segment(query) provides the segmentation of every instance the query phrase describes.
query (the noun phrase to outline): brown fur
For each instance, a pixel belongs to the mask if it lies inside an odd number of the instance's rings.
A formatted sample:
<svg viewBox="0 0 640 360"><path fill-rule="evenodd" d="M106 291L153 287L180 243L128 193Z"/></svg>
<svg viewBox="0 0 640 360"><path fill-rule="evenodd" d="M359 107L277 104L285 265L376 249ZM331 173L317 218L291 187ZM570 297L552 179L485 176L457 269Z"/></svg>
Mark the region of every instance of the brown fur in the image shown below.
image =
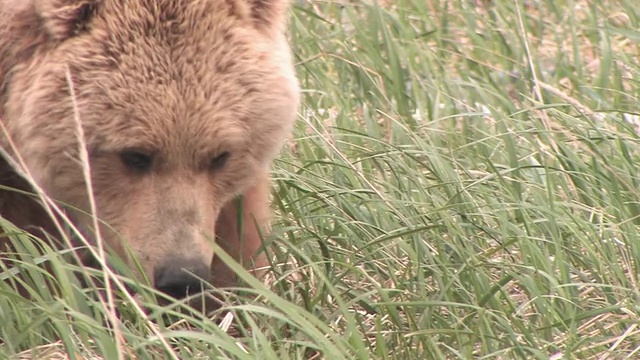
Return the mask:
<svg viewBox="0 0 640 360"><path fill-rule="evenodd" d="M89 212L90 207L81 168L74 119L74 105L78 108L90 159L93 188L99 218L111 225L115 232L106 227L100 229L105 241L124 256L124 246L131 247L150 279L160 263L179 257L205 259L212 262L212 284L231 285L233 276L216 259L208 239L217 235L219 244L247 266L265 266L265 256L255 257L261 243L259 232L268 231L268 168L292 126L298 102L298 86L293 71L288 47L283 33L288 0L0 0L0 119L37 184L52 198ZM36 202L23 195L5 191L0 192L0 214L22 228L32 226L55 232L47 215ZM133 150L154 156L152 169L138 174L122 164L121 153ZM28 191L32 189L4 160L0 160L0 184ZM69 210L73 222L87 233L93 233L91 217ZM238 233L235 196L244 195L243 242ZM227 150L231 155L222 168L209 169L210 161ZM66 78L67 67L71 75L76 98L72 100ZM8 138L1 136L0 146L13 155Z"/></svg>

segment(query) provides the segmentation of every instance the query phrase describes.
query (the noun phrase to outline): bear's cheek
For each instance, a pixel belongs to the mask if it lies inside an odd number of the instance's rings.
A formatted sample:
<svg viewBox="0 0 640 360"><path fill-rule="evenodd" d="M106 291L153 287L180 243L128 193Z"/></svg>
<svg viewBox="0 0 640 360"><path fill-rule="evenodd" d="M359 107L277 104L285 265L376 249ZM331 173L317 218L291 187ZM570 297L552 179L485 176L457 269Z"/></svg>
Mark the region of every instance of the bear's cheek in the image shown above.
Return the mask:
<svg viewBox="0 0 640 360"><path fill-rule="evenodd" d="M63 79L53 73L51 69L40 69L30 72L28 68L17 71L9 85L10 92L5 111L6 124L5 125L11 140L20 150L35 141L39 143L31 147L38 149L58 150L65 146L60 139L74 139L73 129L68 120L73 113L73 108L68 100L68 96L64 96L65 92Z"/></svg>
<svg viewBox="0 0 640 360"><path fill-rule="evenodd" d="M281 84L273 84L269 93L254 101L255 106L248 118L250 133L250 142L251 146L249 150L253 159L262 166L269 166L272 160L279 154L283 144L286 139L291 136L296 117L299 104L298 84L294 81L286 82L287 79L281 78L285 82Z"/></svg>

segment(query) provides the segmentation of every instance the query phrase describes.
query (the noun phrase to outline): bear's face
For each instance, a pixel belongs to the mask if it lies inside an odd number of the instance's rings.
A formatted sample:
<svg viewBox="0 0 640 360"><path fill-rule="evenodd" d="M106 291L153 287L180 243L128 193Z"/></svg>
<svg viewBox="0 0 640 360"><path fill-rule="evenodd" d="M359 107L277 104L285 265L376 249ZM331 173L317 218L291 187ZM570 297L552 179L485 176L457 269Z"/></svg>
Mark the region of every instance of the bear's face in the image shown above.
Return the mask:
<svg viewBox="0 0 640 360"><path fill-rule="evenodd" d="M68 210L76 226L88 234L93 234L92 217L84 214L92 209L80 159L78 136L80 123L89 160L92 188L98 217L107 225L101 226L101 237L124 256L131 249L150 280L157 276L158 269L176 259L193 259L194 263L209 264L213 256L212 243L216 232L215 223L222 206L244 191L269 164L290 132L298 102L298 86L292 68L288 47L281 31L282 19L264 18L275 2L267 0L166 0L34 1L20 10L37 12L46 30L46 42L35 50L30 62L15 65L8 83L8 94L4 117L9 134L34 179L53 198L81 211Z"/></svg>

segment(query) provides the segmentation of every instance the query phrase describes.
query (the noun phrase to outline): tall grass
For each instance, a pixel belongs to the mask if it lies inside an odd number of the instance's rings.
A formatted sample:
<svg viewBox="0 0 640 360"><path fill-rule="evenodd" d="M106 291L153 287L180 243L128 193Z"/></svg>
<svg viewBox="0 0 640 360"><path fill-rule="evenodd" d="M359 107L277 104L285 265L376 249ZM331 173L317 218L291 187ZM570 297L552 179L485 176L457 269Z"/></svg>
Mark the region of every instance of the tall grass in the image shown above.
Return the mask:
<svg viewBox="0 0 640 360"><path fill-rule="evenodd" d="M130 302L116 295L123 345L118 345L107 325L108 309L70 275L78 269L52 250L34 258L31 242L9 224L2 224L22 245L22 266L33 299L25 300L8 284L0 283L0 358L64 357L113 359L124 352L124 358L343 359L632 359L640 357L638 269L640 258L640 64L640 7L631 0L393 1L378 3L300 0L292 11L290 34L304 95L297 128L273 170L276 220L270 240L274 262L267 283L257 281L236 266L247 287L211 319L176 307L159 307L146 290L139 301L151 310L142 315ZM52 265L54 276L39 270L44 262ZM52 294L46 282L58 282L60 291ZM170 347L162 346L156 334L161 334Z"/></svg>

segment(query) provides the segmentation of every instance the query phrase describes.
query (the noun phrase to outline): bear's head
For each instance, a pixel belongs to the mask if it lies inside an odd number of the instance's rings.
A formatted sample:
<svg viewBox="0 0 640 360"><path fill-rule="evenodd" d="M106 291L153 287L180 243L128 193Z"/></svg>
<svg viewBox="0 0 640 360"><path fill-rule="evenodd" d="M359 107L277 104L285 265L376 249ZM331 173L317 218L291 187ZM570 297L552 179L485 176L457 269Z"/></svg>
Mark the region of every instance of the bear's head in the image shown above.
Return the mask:
<svg viewBox="0 0 640 360"><path fill-rule="evenodd" d="M216 220L222 207L250 186L267 168L291 130L299 100L299 90L284 32L288 0L0 0L0 35L12 38L0 45L0 114L7 137L3 135L1 146L24 160L29 173L46 193L63 204L72 221L90 237L95 235L92 217L88 214L92 208L79 148L87 149L93 197L99 219L108 225L100 226L101 236L109 246L125 256L129 248L150 280L168 263L189 262L208 266L213 256L212 244L216 231Z"/></svg>

